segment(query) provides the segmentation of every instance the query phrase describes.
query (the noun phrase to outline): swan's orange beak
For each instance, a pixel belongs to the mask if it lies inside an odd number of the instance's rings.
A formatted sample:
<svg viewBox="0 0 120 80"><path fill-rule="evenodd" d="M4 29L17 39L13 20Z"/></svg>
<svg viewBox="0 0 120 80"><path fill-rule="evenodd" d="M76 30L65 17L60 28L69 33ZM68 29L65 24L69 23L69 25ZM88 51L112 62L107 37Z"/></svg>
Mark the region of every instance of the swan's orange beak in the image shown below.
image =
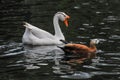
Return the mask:
<svg viewBox="0 0 120 80"><path fill-rule="evenodd" d="M70 17L71 16L67 16L64 21L64 22L66 26L67 28L68 26L68 20Z"/></svg>

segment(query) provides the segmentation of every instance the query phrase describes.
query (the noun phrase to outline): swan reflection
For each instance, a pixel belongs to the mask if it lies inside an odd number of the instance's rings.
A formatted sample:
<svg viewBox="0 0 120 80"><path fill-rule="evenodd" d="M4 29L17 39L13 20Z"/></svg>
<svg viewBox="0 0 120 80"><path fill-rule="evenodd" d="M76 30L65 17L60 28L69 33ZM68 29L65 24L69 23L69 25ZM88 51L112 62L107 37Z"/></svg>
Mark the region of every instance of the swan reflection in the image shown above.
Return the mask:
<svg viewBox="0 0 120 80"><path fill-rule="evenodd" d="M50 56L55 55L55 53L58 54L64 54L64 52L56 46L29 46L25 45L24 48L25 50L27 55L30 56L32 53L33 57L34 58L36 58L34 57L39 58L39 56L51 55ZM36 55L38 56L35 56ZM32 59L32 56L31 57Z"/></svg>
<svg viewBox="0 0 120 80"><path fill-rule="evenodd" d="M24 48L26 52L25 54L26 60L25 60L29 65L26 66L29 67L31 67L31 64L33 67L33 64L39 66L43 66L48 65L48 62L52 61L53 63L55 59L56 60L58 58L62 58L64 53L63 51L56 46L32 46L24 45ZM58 64L60 63L55 62ZM30 68L26 68L28 69Z"/></svg>

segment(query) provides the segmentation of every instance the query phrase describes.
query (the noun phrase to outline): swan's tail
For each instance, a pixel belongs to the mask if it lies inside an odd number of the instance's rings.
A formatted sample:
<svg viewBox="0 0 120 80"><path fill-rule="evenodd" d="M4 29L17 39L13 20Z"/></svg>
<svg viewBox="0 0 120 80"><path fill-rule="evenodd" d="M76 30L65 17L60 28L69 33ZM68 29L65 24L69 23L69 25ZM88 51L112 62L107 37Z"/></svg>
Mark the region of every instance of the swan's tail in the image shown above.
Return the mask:
<svg viewBox="0 0 120 80"><path fill-rule="evenodd" d="M30 24L26 22L23 22L24 25L22 25L29 29L32 29L33 25Z"/></svg>

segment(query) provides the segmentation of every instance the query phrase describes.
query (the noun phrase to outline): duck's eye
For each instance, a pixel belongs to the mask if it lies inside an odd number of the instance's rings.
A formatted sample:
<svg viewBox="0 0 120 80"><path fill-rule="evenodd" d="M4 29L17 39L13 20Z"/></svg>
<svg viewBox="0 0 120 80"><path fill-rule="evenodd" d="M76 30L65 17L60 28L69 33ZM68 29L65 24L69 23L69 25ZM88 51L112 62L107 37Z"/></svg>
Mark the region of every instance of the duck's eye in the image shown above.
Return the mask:
<svg viewBox="0 0 120 80"><path fill-rule="evenodd" d="M96 39L95 42L97 45L99 42L99 40Z"/></svg>

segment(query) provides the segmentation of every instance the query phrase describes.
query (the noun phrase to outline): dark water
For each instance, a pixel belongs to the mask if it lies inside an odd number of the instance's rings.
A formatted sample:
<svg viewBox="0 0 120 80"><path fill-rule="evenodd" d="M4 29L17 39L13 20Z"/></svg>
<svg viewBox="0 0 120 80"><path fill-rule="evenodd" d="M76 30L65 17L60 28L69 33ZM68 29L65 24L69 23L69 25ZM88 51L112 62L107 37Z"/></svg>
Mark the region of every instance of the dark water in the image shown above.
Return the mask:
<svg viewBox="0 0 120 80"><path fill-rule="evenodd" d="M118 0L59 0L61 1L55 0L35 0L37 1L31 0L0 0L0 55L0 80L55 80L66 80L70 79L72 80L76 79L87 80L119 80L120 78L120 8L120 1ZM25 29L22 22L25 21L29 22L34 25L46 30L54 34L52 21L53 15L58 11L63 11L67 13L71 17L69 21L69 26L67 29L65 26L61 21L60 24L67 41L77 43L83 43L88 45L90 40L91 39L95 38L100 39L100 43L97 45L98 51L97 58L93 59L93 63L89 65L71 64L66 64L61 60L64 56L64 54L60 49L55 46L26 46L22 45L21 40L23 34Z"/></svg>

